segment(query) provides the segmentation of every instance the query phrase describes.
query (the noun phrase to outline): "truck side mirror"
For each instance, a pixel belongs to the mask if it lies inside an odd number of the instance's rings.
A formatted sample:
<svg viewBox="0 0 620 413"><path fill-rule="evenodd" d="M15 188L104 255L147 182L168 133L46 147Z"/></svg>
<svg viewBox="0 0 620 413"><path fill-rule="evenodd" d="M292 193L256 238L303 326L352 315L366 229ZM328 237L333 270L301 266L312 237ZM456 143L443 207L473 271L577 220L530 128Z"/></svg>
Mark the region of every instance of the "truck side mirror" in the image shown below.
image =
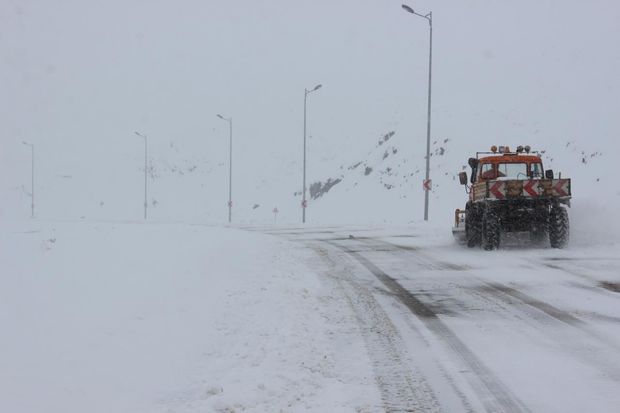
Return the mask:
<svg viewBox="0 0 620 413"><path fill-rule="evenodd" d="M465 172L460 172L459 175L459 180L461 185L466 185L467 183L467 173Z"/></svg>
<svg viewBox="0 0 620 413"><path fill-rule="evenodd" d="M554 179L554 175L553 170L549 169L551 170L546 170L545 173L545 178L548 179Z"/></svg>

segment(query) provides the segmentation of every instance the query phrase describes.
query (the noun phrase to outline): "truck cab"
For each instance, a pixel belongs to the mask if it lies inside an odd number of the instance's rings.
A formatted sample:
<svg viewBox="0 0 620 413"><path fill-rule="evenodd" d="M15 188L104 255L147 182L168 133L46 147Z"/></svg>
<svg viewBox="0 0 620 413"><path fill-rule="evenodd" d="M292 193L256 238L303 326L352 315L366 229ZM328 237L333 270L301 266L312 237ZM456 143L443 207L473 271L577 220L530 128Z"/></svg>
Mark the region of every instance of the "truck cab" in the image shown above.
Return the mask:
<svg viewBox="0 0 620 413"><path fill-rule="evenodd" d="M472 169L471 180L471 184L492 180L515 180L553 178L553 172L550 170L545 172L543 168L542 160L539 153L532 153L529 146L519 146L516 152L511 152L508 146L500 146L499 149L494 145L489 152L476 152L476 158L469 158L469 164ZM461 173L461 183L464 184L468 181L465 173Z"/></svg>
<svg viewBox="0 0 620 413"><path fill-rule="evenodd" d="M476 181L493 180L501 180L537 178L544 178L542 162L539 156L527 155L504 154L499 156L489 156L481 158L478 165L478 172L476 177Z"/></svg>

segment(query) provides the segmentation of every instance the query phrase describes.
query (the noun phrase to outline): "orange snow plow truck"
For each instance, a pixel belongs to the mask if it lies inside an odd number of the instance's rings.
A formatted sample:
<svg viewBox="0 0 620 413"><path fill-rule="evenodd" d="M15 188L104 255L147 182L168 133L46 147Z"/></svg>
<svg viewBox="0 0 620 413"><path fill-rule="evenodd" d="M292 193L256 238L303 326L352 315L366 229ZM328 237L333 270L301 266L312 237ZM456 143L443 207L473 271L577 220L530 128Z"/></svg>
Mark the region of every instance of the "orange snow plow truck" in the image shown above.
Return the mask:
<svg viewBox="0 0 620 413"><path fill-rule="evenodd" d="M464 210L456 209L453 235L469 247L481 246L486 250L498 249L500 242L500 234L506 232L529 232L531 242L542 243L547 237L552 248L563 248L567 244L569 237L569 219L566 207L570 206L571 192L571 179L555 178L552 170L544 170L540 154L536 152L531 152L529 146L519 146L515 153L505 146L492 146L490 152L478 152L475 158L470 158L468 163L471 168L471 176L468 183L467 173L462 171L459 175L460 183L465 186L470 197Z"/></svg>

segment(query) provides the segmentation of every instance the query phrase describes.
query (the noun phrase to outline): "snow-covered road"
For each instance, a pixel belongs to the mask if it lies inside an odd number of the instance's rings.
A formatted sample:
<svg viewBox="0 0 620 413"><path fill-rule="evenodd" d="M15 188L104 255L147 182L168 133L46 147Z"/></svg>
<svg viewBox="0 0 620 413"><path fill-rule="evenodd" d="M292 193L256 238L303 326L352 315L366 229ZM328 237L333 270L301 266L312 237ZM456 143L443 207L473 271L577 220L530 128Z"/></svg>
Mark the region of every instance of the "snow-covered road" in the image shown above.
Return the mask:
<svg viewBox="0 0 620 413"><path fill-rule="evenodd" d="M591 412L614 412L620 403L620 259L615 248L536 249L519 239L508 240L503 250L493 253L465 248L430 238L415 229L385 231L351 228L317 230L281 230L272 232L307 245L321 258L325 278L338 284L358 322L386 411Z"/></svg>
<svg viewBox="0 0 620 413"><path fill-rule="evenodd" d="M620 403L620 263L617 244L576 245L564 250L531 247L527 241L507 241L499 251L489 252L455 245L444 230L419 224L392 228L364 227L297 228L293 227L223 228L187 224L32 220L20 222L1 221L0 244L0 326L0 411L21 413L124 412L188 413L201 412L504 412L613 412Z"/></svg>

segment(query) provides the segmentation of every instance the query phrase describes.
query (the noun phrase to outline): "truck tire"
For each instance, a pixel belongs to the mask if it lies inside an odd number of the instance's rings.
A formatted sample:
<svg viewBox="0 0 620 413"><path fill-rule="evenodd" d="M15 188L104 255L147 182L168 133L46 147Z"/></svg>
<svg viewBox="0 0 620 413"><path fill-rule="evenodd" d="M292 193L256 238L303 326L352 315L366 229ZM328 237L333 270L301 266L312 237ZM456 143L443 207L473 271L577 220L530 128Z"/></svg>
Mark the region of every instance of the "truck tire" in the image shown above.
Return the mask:
<svg viewBox="0 0 620 413"><path fill-rule="evenodd" d="M560 206L552 207L549 217L549 237L551 248L563 248L567 245L569 238L569 217L566 208Z"/></svg>
<svg viewBox="0 0 620 413"><path fill-rule="evenodd" d="M482 236L482 247L486 250L494 250L499 247L500 239L500 224L498 215L494 211L487 209L483 215Z"/></svg>
<svg viewBox="0 0 620 413"><path fill-rule="evenodd" d="M472 248L480 245L481 241L482 231L481 232L482 226L480 220L479 214L475 213L478 212L470 205L466 205L466 220L465 224L466 242L468 247Z"/></svg>

